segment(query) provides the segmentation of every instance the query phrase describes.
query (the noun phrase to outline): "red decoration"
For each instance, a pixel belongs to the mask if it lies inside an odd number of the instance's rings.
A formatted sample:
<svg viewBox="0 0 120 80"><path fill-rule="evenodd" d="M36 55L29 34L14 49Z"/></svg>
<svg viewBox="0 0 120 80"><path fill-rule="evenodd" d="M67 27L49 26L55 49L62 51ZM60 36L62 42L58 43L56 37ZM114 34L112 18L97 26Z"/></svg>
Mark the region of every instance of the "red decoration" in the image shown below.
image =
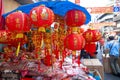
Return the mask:
<svg viewBox="0 0 120 80"><path fill-rule="evenodd" d="M83 48L84 46L83 47L84 42L84 39L82 35L73 33L69 35L65 38L64 43L65 48L67 48L71 50L79 50Z"/></svg>
<svg viewBox="0 0 120 80"><path fill-rule="evenodd" d="M87 31L83 33L83 37L85 38L86 42L95 42L100 40L102 36L102 35L98 30L94 30L88 29Z"/></svg>
<svg viewBox="0 0 120 80"><path fill-rule="evenodd" d="M8 36L9 42L9 44L13 46L16 46L17 48L19 41L20 43L20 45L22 45L28 42L28 40L27 36L23 34L23 37L19 38L15 37L17 36L17 33L10 33L9 38Z"/></svg>
<svg viewBox="0 0 120 80"><path fill-rule="evenodd" d="M86 16L85 15L82 11L78 10L71 10L67 12L65 16L65 21L67 26L72 27L78 27L84 24L86 20Z"/></svg>
<svg viewBox="0 0 120 80"><path fill-rule="evenodd" d="M20 11L16 12L14 12L10 14L6 17L6 24L9 30L13 32L20 32L29 31L30 29L30 24L29 17L27 16L28 15Z"/></svg>
<svg viewBox="0 0 120 80"><path fill-rule="evenodd" d="M5 30L0 30L0 43L8 44L13 46L17 46L19 41L20 43L21 41L21 45L22 45L28 41L27 38L26 34L25 36L24 34L22 38L18 38L16 37L17 33L13 33L9 31Z"/></svg>
<svg viewBox="0 0 120 80"><path fill-rule="evenodd" d="M0 43L8 43L9 32L5 30L0 30Z"/></svg>
<svg viewBox="0 0 120 80"><path fill-rule="evenodd" d="M48 54L47 54L44 59L44 64L47 66L52 66L52 59L51 61L52 57L52 56Z"/></svg>
<svg viewBox="0 0 120 80"><path fill-rule="evenodd" d="M31 10L30 13L30 19L35 26L38 27L48 27L53 23L54 19L54 14L52 10L46 7L44 6L46 5L42 5L37 7L36 7Z"/></svg>
<svg viewBox="0 0 120 80"><path fill-rule="evenodd" d="M90 53L90 56L95 57L96 53L95 55L96 50L96 46L95 42L88 42L90 43L86 43L84 48L89 55Z"/></svg>
<svg viewBox="0 0 120 80"><path fill-rule="evenodd" d="M45 57L43 59L43 63L47 66L52 66L52 65L55 61L55 56L51 55L49 51L50 50L45 50Z"/></svg>

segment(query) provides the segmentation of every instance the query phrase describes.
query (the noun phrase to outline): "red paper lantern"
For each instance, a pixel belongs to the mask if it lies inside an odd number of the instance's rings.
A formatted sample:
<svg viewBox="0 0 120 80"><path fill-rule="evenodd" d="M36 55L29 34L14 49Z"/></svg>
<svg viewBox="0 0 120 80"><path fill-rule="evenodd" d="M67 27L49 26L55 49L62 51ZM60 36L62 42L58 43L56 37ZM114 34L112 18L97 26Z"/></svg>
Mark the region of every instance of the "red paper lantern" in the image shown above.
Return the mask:
<svg viewBox="0 0 120 80"><path fill-rule="evenodd" d="M82 35L73 33L69 35L65 38L64 43L65 48L67 48L71 50L80 50L84 47L85 41Z"/></svg>
<svg viewBox="0 0 120 80"><path fill-rule="evenodd" d="M54 19L54 14L52 10L46 7L44 6L46 5L42 5L37 7L36 7L31 10L30 13L30 19L35 26L38 27L48 27L53 23Z"/></svg>
<svg viewBox="0 0 120 80"><path fill-rule="evenodd" d="M98 30L94 30L88 29L87 31L83 33L83 37L85 38L86 42L95 42L100 40L102 36L102 35Z"/></svg>
<svg viewBox="0 0 120 80"><path fill-rule="evenodd" d="M28 15L20 11L16 12L14 12L10 14L6 17L6 24L9 30L13 32L20 32L29 31L30 29L30 21Z"/></svg>
<svg viewBox="0 0 120 80"><path fill-rule="evenodd" d="M67 12L64 19L65 19L66 25L70 27L78 27L84 24L86 20L86 16L85 15L82 11L78 10L71 10Z"/></svg>

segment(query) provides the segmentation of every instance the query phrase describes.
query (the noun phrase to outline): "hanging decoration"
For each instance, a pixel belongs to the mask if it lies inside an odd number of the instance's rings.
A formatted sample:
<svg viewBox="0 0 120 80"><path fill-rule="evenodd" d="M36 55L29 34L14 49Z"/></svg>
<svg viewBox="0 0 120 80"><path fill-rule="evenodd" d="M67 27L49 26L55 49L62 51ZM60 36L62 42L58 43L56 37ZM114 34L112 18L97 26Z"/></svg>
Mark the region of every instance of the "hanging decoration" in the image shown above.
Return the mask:
<svg viewBox="0 0 120 80"><path fill-rule="evenodd" d="M63 43L66 36L67 31L66 30L64 19L62 16L56 15L55 16L56 19L55 20L54 29L52 34L54 35L52 36L56 38L52 38L53 40L53 52L58 60L59 60L60 68L62 68L62 63L63 63L66 56L67 51L66 53L64 46L64 43Z"/></svg>
<svg viewBox="0 0 120 80"><path fill-rule="evenodd" d="M83 48L83 44L84 40L83 36L79 34L75 34L73 33L69 35L65 38L64 46L69 49L72 50L81 50Z"/></svg>
<svg viewBox="0 0 120 80"><path fill-rule="evenodd" d="M20 11L16 11L18 12L14 12L10 14L6 17L6 23L8 30L12 31L10 32L14 32L18 35L15 36L16 39L24 38L23 32L26 32L30 30L30 26L31 26L29 19L29 17L24 13ZM16 52L16 56L18 56L19 51L20 47L20 43L22 42L18 42L18 47Z"/></svg>
<svg viewBox="0 0 120 80"><path fill-rule="evenodd" d="M88 54L92 57L95 57L96 56L95 51L96 53L96 46L95 42L99 41L102 37L102 34L97 30L91 29L89 29L83 33L83 37L85 38L86 43L84 48Z"/></svg>
<svg viewBox="0 0 120 80"><path fill-rule="evenodd" d="M9 32L6 30L0 30L0 43L7 44L8 42Z"/></svg>
<svg viewBox="0 0 120 80"><path fill-rule="evenodd" d="M37 29L35 32L38 34L33 34L33 39L32 37L33 42L35 45L35 54L36 54L38 59L40 60L41 50L43 49L45 50L45 54L44 54L45 56L44 61L46 61L46 59L51 59L52 61L52 57L50 57L51 55L51 40L50 35L51 37L50 29L50 25L53 23L54 19L54 14L52 10L44 5L39 5L41 6L35 7L30 11L30 19L32 23L34 26L34 28L38 28ZM43 64L46 64L48 66L52 66L48 64L52 64L51 63L47 61L47 62ZM40 69L40 62L38 65L38 69Z"/></svg>
<svg viewBox="0 0 120 80"><path fill-rule="evenodd" d="M86 20L86 16L85 15L82 11L78 10L69 10L66 14L64 18L65 20L66 25L70 27L78 27L84 24Z"/></svg>
<svg viewBox="0 0 120 80"><path fill-rule="evenodd" d="M40 5L40 6L33 8L30 12L30 18L31 22L35 25L35 27L39 28L40 27L45 27L43 28L51 27L49 26L53 23L54 19L54 15L53 11L49 8L45 7L45 5Z"/></svg>
<svg viewBox="0 0 120 80"><path fill-rule="evenodd" d="M30 24L31 26L30 21L28 15L20 11L16 11L18 12L14 12L10 14L6 17L6 23L8 30L9 30L13 32L18 32L16 33L21 32L26 32L30 30Z"/></svg>
<svg viewBox="0 0 120 80"><path fill-rule="evenodd" d="M102 36L102 34L97 30L92 29L88 29L87 31L83 33L83 37L85 38L86 42L95 42L100 40Z"/></svg>
<svg viewBox="0 0 120 80"><path fill-rule="evenodd" d="M64 18L65 22L68 27L69 31L68 29L69 33L65 39L64 44L65 47L73 51L72 54L72 60L74 64L76 57L76 50L81 50L83 48L83 44L85 44L84 41L85 43L84 39L80 33L78 33L78 27L79 27L84 24L86 20L86 16L85 15L82 11L78 10L74 10L76 9L72 10L69 10L66 14ZM78 65L80 62L79 61L81 60L78 60Z"/></svg>

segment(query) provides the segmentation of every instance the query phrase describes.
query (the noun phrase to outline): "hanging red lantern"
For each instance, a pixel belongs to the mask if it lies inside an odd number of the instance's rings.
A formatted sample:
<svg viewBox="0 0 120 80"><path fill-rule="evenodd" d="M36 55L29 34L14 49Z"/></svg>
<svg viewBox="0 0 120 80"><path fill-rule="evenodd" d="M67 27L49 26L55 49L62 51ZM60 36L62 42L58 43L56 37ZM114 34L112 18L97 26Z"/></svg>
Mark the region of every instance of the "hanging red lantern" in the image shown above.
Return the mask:
<svg viewBox="0 0 120 80"><path fill-rule="evenodd" d="M37 27L51 27L49 26L53 23L54 19L54 14L52 10L46 7L44 6L46 5L40 5L40 6L33 8L30 12L30 19L33 24Z"/></svg>
<svg viewBox="0 0 120 80"><path fill-rule="evenodd" d="M64 20L65 18L65 22L67 26L72 27L78 27L84 24L86 20L86 16L85 15L82 11L78 10L69 10L66 14Z"/></svg>
<svg viewBox="0 0 120 80"><path fill-rule="evenodd" d="M83 37L85 38L86 42L95 42L100 40L102 36L102 34L97 30L88 29L87 31L83 33Z"/></svg>
<svg viewBox="0 0 120 80"><path fill-rule="evenodd" d="M30 30L30 26L32 26L30 24L29 17L27 16L28 15L20 11L17 12L14 12L10 14L6 17L6 24L8 28L11 32L15 32L18 34L15 36L15 40L16 39L24 38L24 36L22 32L25 32ZM18 47L16 53L16 55L17 57L20 49L20 46L22 42L20 41L18 42L16 43L18 43Z"/></svg>
<svg viewBox="0 0 120 80"><path fill-rule="evenodd" d="M65 38L64 43L64 47L69 49L72 50L72 63L74 64L76 57L76 50L81 50L84 46L85 45L85 41L82 35L77 33L72 33L70 34ZM78 60L78 64L79 66L79 62ZM80 59L80 58L79 57L79 59Z"/></svg>
<svg viewBox="0 0 120 80"><path fill-rule="evenodd" d="M20 11L16 12L14 12L10 14L6 17L6 24L9 30L13 32L23 32L31 30L30 29L30 21L28 15Z"/></svg>
<svg viewBox="0 0 120 80"><path fill-rule="evenodd" d="M71 50L81 50L84 46L84 39L82 35L73 33L69 35L65 38L64 43L65 48L67 48Z"/></svg>

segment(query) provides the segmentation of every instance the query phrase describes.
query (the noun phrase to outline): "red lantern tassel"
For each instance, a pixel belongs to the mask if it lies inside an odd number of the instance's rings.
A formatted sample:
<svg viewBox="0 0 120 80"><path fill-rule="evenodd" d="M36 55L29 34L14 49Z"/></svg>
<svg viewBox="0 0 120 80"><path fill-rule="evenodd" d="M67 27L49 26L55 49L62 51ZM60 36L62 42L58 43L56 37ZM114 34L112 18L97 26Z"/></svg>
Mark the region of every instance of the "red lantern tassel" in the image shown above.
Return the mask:
<svg viewBox="0 0 120 80"><path fill-rule="evenodd" d="M80 65L81 62L80 61L80 56L79 54L77 61L79 67Z"/></svg>
<svg viewBox="0 0 120 80"><path fill-rule="evenodd" d="M76 56L76 51L72 51L72 64L76 63L75 62Z"/></svg>

